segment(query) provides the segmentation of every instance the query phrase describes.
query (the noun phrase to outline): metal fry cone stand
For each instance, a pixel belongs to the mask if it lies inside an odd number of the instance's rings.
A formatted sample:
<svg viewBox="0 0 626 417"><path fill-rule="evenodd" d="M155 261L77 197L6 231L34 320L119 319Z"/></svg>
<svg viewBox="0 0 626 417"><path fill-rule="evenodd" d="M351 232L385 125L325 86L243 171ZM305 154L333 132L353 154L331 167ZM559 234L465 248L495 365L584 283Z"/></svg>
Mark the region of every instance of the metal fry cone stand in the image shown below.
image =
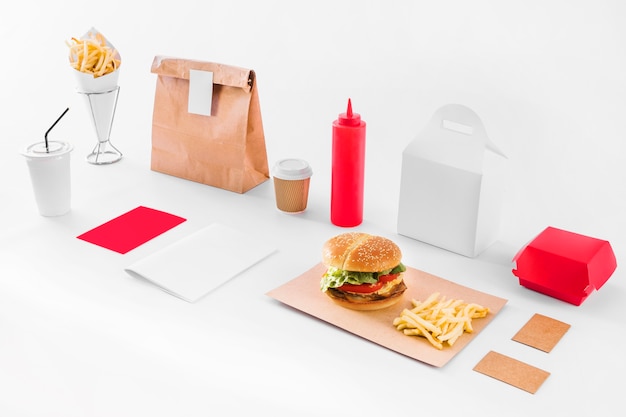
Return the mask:
<svg viewBox="0 0 626 417"><path fill-rule="evenodd" d="M110 134L114 118L120 87L118 86L110 90L99 92L79 92L85 96L91 114L97 137L97 144L86 158L89 163L97 165L110 164L118 161L122 158L122 154L110 141Z"/></svg>

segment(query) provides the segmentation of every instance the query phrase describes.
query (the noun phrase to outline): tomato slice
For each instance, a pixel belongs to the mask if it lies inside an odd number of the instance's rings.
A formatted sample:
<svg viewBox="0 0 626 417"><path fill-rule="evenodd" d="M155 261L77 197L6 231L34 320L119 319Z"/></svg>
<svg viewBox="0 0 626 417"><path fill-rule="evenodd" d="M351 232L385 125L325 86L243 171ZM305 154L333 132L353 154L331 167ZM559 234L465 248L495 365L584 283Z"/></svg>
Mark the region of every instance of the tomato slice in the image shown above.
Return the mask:
<svg viewBox="0 0 626 417"><path fill-rule="evenodd" d="M356 293L372 293L381 289L385 283L395 280L399 274L386 274L378 277L378 282L371 284L358 284L360 285L346 283L339 287L342 291L346 291Z"/></svg>
<svg viewBox="0 0 626 417"><path fill-rule="evenodd" d="M378 277L379 282L386 283L394 280L398 278L399 274L399 273L395 274L391 274L383 275Z"/></svg>

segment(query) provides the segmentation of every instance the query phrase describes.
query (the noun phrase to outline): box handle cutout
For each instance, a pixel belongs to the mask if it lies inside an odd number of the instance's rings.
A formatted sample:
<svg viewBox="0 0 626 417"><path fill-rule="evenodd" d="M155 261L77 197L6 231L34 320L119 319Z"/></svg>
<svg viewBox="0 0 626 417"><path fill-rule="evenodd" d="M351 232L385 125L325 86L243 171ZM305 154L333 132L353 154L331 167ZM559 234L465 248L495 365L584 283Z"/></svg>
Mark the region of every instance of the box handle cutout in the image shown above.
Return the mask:
<svg viewBox="0 0 626 417"><path fill-rule="evenodd" d="M443 128L463 134L468 135L472 135L474 130L472 126L467 125L452 121L444 119L442 121L442 128Z"/></svg>

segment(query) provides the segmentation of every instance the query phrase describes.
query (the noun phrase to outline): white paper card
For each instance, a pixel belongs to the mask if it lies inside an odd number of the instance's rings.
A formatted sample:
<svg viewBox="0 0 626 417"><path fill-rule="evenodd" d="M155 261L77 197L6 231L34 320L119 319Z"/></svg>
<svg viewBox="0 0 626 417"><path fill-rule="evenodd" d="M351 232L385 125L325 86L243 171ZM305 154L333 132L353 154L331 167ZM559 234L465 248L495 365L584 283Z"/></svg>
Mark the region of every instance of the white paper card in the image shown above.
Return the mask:
<svg viewBox="0 0 626 417"><path fill-rule="evenodd" d="M212 99L213 91L213 73L214 72L190 69L189 78L188 111L190 113L208 116L211 116Z"/></svg>
<svg viewBox="0 0 626 417"><path fill-rule="evenodd" d="M271 254L276 249L268 247L265 242L229 227L214 223L134 263L125 269L131 276L147 279L167 292L192 303Z"/></svg>

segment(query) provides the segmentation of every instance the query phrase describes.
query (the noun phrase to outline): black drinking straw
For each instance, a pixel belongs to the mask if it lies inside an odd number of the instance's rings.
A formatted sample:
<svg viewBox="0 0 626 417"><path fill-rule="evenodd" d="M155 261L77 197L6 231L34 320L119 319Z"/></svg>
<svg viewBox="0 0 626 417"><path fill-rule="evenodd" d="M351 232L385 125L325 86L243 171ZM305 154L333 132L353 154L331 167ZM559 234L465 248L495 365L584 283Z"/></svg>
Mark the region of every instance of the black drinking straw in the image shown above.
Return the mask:
<svg viewBox="0 0 626 417"><path fill-rule="evenodd" d="M49 152L48 143L48 137L47 139L48 134L52 129L61 119L67 112L69 110L69 106L50 127L46 132L44 136L45 142L46 152Z"/></svg>

